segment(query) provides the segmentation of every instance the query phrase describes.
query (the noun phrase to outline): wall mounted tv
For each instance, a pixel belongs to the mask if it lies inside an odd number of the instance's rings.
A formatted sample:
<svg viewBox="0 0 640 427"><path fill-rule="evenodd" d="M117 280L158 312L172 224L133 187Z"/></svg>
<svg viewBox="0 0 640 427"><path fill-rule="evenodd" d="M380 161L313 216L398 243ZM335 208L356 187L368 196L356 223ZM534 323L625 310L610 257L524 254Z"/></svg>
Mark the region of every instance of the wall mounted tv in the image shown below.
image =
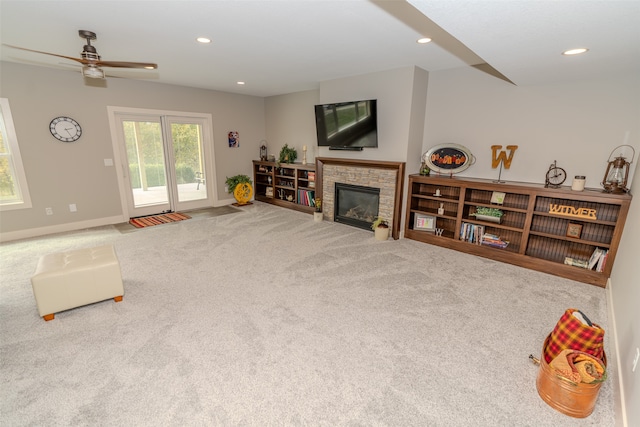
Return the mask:
<svg viewBox="0 0 640 427"><path fill-rule="evenodd" d="M316 125L318 146L323 147L328 147L333 150L351 150L358 151L366 147L378 147L377 130L377 100L362 100L357 101L318 105L315 106Z"/></svg>

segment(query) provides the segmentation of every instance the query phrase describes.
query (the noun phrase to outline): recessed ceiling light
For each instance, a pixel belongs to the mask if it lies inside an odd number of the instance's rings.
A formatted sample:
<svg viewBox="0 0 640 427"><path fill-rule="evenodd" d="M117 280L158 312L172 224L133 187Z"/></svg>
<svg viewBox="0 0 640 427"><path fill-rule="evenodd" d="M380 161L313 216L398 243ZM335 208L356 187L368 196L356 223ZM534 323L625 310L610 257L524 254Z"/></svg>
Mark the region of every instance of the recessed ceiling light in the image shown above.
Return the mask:
<svg viewBox="0 0 640 427"><path fill-rule="evenodd" d="M238 81L237 84L240 85L245 85L245 82L243 81Z"/></svg>
<svg viewBox="0 0 640 427"><path fill-rule="evenodd" d="M578 48L574 49L571 49L563 52L562 54L565 55L576 55L584 53L588 51L588 49L586 48Z"/></svg>
<svg viewBox="0 0 640 427"><path fill-rule="evenodd" d="M432 40L431 38L425 37L417 40L417 43L421 44L425 44L431 42Z"/></svg>
<svg viewBox="0 0 640 427"><path fill-rule="evenodd" d="M211 39L210 39L206 37L199 37L195 39L200 43L205 44L211 43Z"/></svg>

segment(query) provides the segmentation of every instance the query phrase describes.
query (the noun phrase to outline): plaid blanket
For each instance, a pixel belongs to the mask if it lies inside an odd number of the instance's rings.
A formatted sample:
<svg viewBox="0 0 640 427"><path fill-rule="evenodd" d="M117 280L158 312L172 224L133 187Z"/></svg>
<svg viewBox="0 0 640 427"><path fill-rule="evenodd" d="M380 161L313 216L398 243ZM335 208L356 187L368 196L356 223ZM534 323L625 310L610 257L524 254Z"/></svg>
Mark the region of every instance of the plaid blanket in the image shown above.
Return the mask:
<svg viewBox="0 0 640 427"><path fill-rule="evenodd" d="M579 311L576 309L567 309L558 322L548 338L544 353L545 360L549 363L565 349L578 350L591 355L601 360L605 361L604 347L603 343L604 337L604 330L594 323L590 326L585 324L574 316L573 313Z"/></svg>

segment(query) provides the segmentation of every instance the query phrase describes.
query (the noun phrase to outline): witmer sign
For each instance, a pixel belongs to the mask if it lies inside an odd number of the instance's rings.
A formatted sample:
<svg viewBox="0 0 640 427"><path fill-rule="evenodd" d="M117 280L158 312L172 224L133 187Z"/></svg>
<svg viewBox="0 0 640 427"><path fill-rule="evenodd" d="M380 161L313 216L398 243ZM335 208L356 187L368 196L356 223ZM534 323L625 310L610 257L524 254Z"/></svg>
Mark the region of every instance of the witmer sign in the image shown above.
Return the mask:
<svg viewBox="0 0 640 427"><path fill-rule="evenodd" d="M581 218L597 220L596 209L586 208L576 208L572 206L561 205L553 204L549 204L549 214L568 217Z"/></svg>

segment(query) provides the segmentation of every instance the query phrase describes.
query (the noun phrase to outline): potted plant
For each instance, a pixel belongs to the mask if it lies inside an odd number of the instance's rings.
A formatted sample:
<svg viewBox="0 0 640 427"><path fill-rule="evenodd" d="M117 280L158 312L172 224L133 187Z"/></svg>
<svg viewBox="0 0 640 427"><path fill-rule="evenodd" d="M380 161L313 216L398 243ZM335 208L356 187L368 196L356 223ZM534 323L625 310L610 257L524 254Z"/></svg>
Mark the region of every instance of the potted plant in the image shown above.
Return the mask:
<svg viewBox="0 0 640 427"><path fill-rule="evenodd" d="M314 222L319 222L323 221L322 204L322 202L320 198L316 198L314 202L315 211L314 214Z"/></svg>
<svg viewBox="0 0 640 427"><path fill-rule="evenodd" d="M500 223L501 219L504 214L502 210L495 208L476 206L476 212L469 215L474 216L479 220L487 221L491 222Z"/></svg>
<svg viewBox="0 0 640 427"><path fill-rule="evenodd" d="M289 148L287 143L282 148L279 155L279 164L282 163L294 163L297 158L297 152L295 148Z"/></svg>
<svg viewBox="0 0 640 427"><path fill-rule="evenodd" d="M373 222L371 227L375 234L375 239L377 240L386 241L389 236L389 225L387 220L382 217L378 216Z"/></svg>
<svg viewBox="0 0 640 427"><path fill-rule="evenodd" d="M231 177L227 177L225 182L227 186L227 191L231 194L233 194L236 200L238 205L244 205L248 204L253 194L252 182L249 176L240 174Z"/></svg>

